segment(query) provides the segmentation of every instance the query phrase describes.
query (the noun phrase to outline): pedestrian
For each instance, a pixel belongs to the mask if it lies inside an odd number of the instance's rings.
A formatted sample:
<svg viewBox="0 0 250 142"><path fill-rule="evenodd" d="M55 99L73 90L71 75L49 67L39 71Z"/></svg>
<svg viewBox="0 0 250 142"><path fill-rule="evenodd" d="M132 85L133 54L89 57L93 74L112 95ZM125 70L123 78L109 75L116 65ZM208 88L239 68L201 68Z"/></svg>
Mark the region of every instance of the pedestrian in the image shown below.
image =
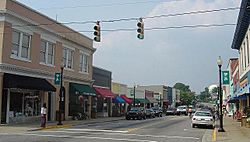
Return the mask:
<svg viewBox="0 0 250 142"><path fill-rule="evenodd" d="M41 127L45 128L46 124L46 116L47 110L46 103L44 103L41 109Z"/></svg>

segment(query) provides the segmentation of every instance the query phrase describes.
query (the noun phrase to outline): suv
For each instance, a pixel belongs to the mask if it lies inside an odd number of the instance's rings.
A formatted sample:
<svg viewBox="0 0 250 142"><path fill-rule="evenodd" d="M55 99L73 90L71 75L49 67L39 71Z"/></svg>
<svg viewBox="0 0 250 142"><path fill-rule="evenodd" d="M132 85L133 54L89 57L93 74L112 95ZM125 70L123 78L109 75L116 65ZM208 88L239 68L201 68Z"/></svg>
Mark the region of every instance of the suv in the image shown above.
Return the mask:
<svg viewBox="0 0 250 142"><path fill-rule="evenodd" d="M178 106L177 109L177 115L182 115L180 114L188 115L187 110L187 106L185 105L181 106Z"/></svg>
<svg viewBox="0 0 250 142"><path fill-rule="evenodd" d="M135 118L139 120L144 119L146 119L146 113L144 108L134 107L135 108L131 108L131 110L126 113L126 119L129 120L132 118L132 119L136 119Z"/></svg>
<svg viewBox="0 0 250 142"><path fill-rule="evenodd" d="M153 107L152 109L154 110L155 114L155 116L162 117L162 108L158 107Z"/></svg>

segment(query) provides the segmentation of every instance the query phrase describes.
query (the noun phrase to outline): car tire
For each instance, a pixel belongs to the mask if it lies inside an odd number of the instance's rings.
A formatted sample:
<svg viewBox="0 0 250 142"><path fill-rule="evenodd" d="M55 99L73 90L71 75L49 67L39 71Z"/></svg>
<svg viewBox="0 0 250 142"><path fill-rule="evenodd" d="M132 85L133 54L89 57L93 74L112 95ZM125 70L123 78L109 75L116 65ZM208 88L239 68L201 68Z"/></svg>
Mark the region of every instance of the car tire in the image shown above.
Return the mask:
<svg viewBox="0 0 250 142"><path fill-rule="evenodd" d="M192 128L195 128L195 124L192 124Z"/></svg>
<svg viewBox="0 0 250 142"><path fill-rule="evenodd" d="M130 117L126 117L126 120L130 120Z"/></svg>

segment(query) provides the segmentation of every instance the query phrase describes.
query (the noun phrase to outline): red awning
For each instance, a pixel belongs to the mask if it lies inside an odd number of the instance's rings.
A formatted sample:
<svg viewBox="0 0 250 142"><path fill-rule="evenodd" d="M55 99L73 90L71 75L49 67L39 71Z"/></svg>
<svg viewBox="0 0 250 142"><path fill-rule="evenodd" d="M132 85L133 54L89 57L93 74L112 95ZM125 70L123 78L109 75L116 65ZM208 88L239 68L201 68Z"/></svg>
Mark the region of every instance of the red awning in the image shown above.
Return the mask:
<svg viewBox="0 0 250 142"><path fill-rule="evenodd" d="M120 97L125 100L125 102L129 104L132 103L133 100L129 98L125 95L121 95Z"/></svg>
<svg viewBox="0 0 250 142"><path fill-rule="evenodd" d="M94 87L95 91L103 97L108 98L115 98L115 95L111 92L112 91L107 88L95 87Z"/></svg>

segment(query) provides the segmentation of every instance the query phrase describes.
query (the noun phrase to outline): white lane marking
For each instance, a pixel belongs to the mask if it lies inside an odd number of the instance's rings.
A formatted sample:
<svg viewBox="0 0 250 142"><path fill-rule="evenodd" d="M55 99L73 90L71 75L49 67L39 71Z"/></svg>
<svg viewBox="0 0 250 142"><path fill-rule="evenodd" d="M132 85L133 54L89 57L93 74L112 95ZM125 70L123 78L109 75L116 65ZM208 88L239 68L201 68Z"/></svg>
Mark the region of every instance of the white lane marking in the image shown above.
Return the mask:
<svg viewBox="0 0 250 142"><path fill-rule="evenodd" d="M66 133L71 134L78 133L76 134L82 133L96 135L101 135L99 134L106 135L113 135L128 136L132 136L145 137L160 138L164 138L179 139L194 139L198 140L200 138L194 137L179 136L175 136L159 135L149 135L133 134L117 133L105 133L107 132L99 133L95 133L84 131L73 132L71 131L43 131L41 132L58 133Z"/></svg>
<svg viewBox="0 0 250 142"><path fill-rule="evenodd" d="M125 139L111 138L96 137L79 136L76 138L81 138L92 139L96 139L107 140L122 141L127 141L142 142L158 142L156 141L147 140L137 139Z"/></svg>
<svg viewBox="0 0 250 142"><path fill-rule="evenodd" d="M138 139L125 139L113 138L97 137L80 136L76 136L64 135L53 135L49 134L51 135L45 134L46 135L40 134L35 134L23 133L25 134L16 133L15 135L20 135L24 136L24 135L28 136L32 136L47 137L62 138L68 138L81 139L85 138L86 139L94 139L107 140L120 141L124 141L139 142L159 142L157 141L146 140ZM9 135L13 135L15 134L7 134Z"/></svg>
<svg viewBox="0 0 250 142"><path fill-rule="evenodd" d="M64 129L62 130L76 131L83 131L96 132L105 132L118 133L126 133L129 131L118 131L108 130L94 129Z"/></svg>

